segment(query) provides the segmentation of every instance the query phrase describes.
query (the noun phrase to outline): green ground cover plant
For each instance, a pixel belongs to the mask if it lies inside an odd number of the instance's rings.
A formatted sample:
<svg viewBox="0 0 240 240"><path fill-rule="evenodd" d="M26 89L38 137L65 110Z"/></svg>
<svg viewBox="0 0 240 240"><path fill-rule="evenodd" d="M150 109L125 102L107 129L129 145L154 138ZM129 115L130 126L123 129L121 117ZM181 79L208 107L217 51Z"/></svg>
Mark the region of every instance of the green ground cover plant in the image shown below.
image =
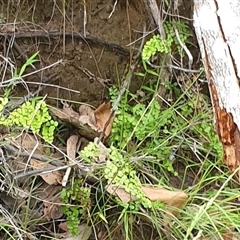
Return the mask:
<svg viewBox="0 0 240 240"><path fill-rule="evenodd" d="M184 53L180 45L179 44L178 40L174 31L174 27L178 29L179 33L179 37L181 41L185 44L186 44L189 37L191 35L187 26L187 23L183 21L179 22L171 21L165 21L163 26L166 34L166 38L163 37L159 35L155 35L148 40L145 44L142 51L142 59L144 62L149 61L158 53L167 54L174 54L173 51L174 47L178 48L177 49L177 53L183 57Z"/></svg>
<svg viewBox="0 0 240 240"><path fill-rule="evenodd" d="M236 217L238 210L232 205L230 213L222 202L217 199L224 195L223 186L233 179L226 174L220 177L219 167L222 157L222 146L215 132L213 122L213 115L209 104L210 100L206 95L192 91L193 86L197 83L199 76L196 76L194 82L182 93L173 83L169 83L167 87L171 94L175 96L175 101L167 106L161 107L156 93L159 83L150 86L142 86L141 90L144 94L144 101L137 95L127 91L120 101L113 125L108 152L108 156L104 170L100 174L100 181L107 180L107 183L121 187L128 193L137 196L137 200L127 203L116 197L108 199L106 205L98 204L102 218L108 224L108 220L101 214L109 208L122 208L117 221L123 221L126 239L133 239L133 233L131 219L137 216L146 218L155 226L165 225L164 219L165 205L161 202L153 202L145 197L141 189L142 184L159 185L169 188L169 177L173 175L182 182L186 181L189 171L197 171L195 175L195 182L191 183L186 191L191 195L186 207L179 211L180 217L171 216L171 237L175 239L187 239L194 236L217 236L222 239L222 234L229 228L225 226L236 226ZM169 54L175 43L173 31L168 23L165 27L167 34L167 40L163 40L158 36L154 36L145 44L142 55L142 60L146 62L158 52ZM79 153L87 164L93 163L100 153L98 146L94 143L90 143L87 147ZM119 94L119 89L115 86L109 89L111 103L115 102ZM218 190L209 191L208 187L217 183L222 187ZM177 161L181 161L183 171L179 173L175 168ZM153 79L155 75L160 79L160 71L153 74L151 69L150 74ZM187 34L183 34L181 40L186 44ZM220 211L226 217L221 217L222 221L218 221ZM192 218L192 211L197 211L196 217ZM181 31L187 32L183 23ZM161 227L156 230L162 232ZM140 159L135 162L131 159ZM179 47L178 53L182 54ZM204 224L207 220L211 223ZM103 190L102 196L106 194Z"/></svg>
<svg viewBox="0 0 240 240"><path fill-rule="evenodd" d="M102 154L100 145L92 140L71 159L72 172L67 185L60 190L61 210L66 221L68 230L71 234L78 237L79 227L83 222L89 224L95 231L98 225L103 225L107 233L106 239L113 239L115 229L122 227L125 240L137 239L134 229L146 223L159 235L156 239L223 239L223 233L239 232L239 195L238 186L234 179L234 173L230 175L222 165L222 146L214 130L212 109L209 97L201 91L196 91L194 87L199 85L198 81L202 73L191 76L183 74L185 80L190 80L190 84L183 90L179 88L176 79L170 79L164 86L167 90L166 101L162 104L158 95L158 90L161 83L161 69L146 69L146 63L161 54L164 56L176 54L183 57L184 53L177 39L174 29L178 30L181 41L186 44L190 35L187 24L183 22L165 21L164 26L166 34L166 39L154 34L145 44L141 55L143 66L143 71L135 74L145 78L149 81L139 89L142 94L130 92L127 88L119 103L112 127L110 138L105 143L104 162L97 162ZM10 129L12 133L19 133L22 129L41 136L47 146L52 145L58 127L62 127L60 123L53 119L46 102L47 98L31 98L8 113L8 108L12 103L11 88L23 75L27 67L38 61L36 51L23 65L20 69L15 69L11 80L0 100L1 125ZM160 200L152 201L143 191L142 186L166 189L170 191L177 189L184 191L188 196L188 200L179 208L170 205ZM111 103L114 105L122 88L115 85L108 88ZM117 194L108 192L107 186L111 185L122 190L126 200ZM13 239L12 234L9 230L11 226L0 224L1 228ZM53 146L64 153L65 158L69 157L62 149L66 144L62 138L61 145ZM62 1L64 16L67 1ZM87 171L79 170L83 165ZM64 30L66 23L64 18ZM130 196L134 197L129 201ZM68 131L63 127L63 131Z"/></svg>
<svg viewBox="0 0 240 240"><path fill-rule="evenodd" d="M68 229L74 236L78 235L78 230L81 219L85 219L88 214L88 208L89 210L91 200L90 199L90 189L82 186L82 180L78 178L79 179L74 179L74 181L70 189L63 188L61 192L61 198L64 205L62 207L62 211L66 216L67 223Z"/></svg>
<svg viewBox="0 0 240 240"><path fill-rule="evenodd" d="M186 172L181 177L183 181L187 174L188 168L200 168L201 181L193 188L195 192L192 196L191 200L193 205L182 211L182 216L181 220L188 226L190 220L189 216L191 209L195 205L194 198L198 199L198 194L210 183L217 181L217 177L210 176L220 162L219 161L222 157L222 147L214 130L211 110L206 108L206 104L209 100L206 96L202 95L203 101L198 102L199 105L194 104L198 98L194 93L186 99L186 95L181 93L177 98L174 104L166 108L161 108L153 91L149 93L149 88L143 87L147 93L144 95L150 97L143 103L138 101L138 96L128 93L122 98L118 108L112 130L111 141L111 145L108 149L109 154L102 177L107 180L108 184L114 184L120 187L123 187L126 192L137 196L138 200L126 203L116 197L114 201L116 205L123 208L119 219L123 219L125 228L129 232L129 239L131 239L131 229L128 228L129 224L129 217L143 214L142 209L148 209L147 216L151 216L151 220L153 224L163 224L161 215L165 210L164 204L160 202L152 202L144 196L140 186L145 183L161 185L169 187L169 175L173 174L176 177L180 177L174 166L177 161L181 161L186 168ZM91 143L79 153L88 164L95 161L90 159L98 157L100 153L96 144ZM109 89L112 103L114 102L118 94L117 87ZM193 153L206 160L194 163L193 154L189 156L189 149L194 149ZM185 230L177 228L175 234L178 239ZM173 219L173 225L178 224L179 219ZM201 140L201 146L194 145ZM200 218L206 215L201 215L197 221L201 221ZM214 223L212 227L216 228L217 223ZM196 107L202 110L196 112ZM133 161L134 158L139 159L137 162Z"/></svg>
<svg viewBox="0 0 240 240"><path fill-rule="evenodd" d="M19 127L31 130L34 134L41 134L42 138L48 143L52 143L54 138L54 132L57 126L58 126L58 122L53 120L50 114L46 103L44 100L36 99L32 99L24 103L19 107L11 112L7 117L2 116L0 119L0 124L7 127L15 128ZM1 104L2 108L8 103L8 98L1 98L3 99Z"/></svg>
<svg viewBox="0 0 240 240"><path fill-rule="evenodd" d="M6 127L16 128L20 127L22 128L29 129L35 134L41 134L42 138L48 143L52 143L54 138L54 132L57 126L58 126L58 122L53 120L51 116L47 105L44 99L40 98L32 98L21 105L9 113L4 113L4 108L8 109L7 108L7 104L13 104L9 101L9 97L11 94L11 87L14 83L16 81L23 75L27 67L39 61L37 58L39 52L35 52L31 57L30 56L22 66L18 72L17 67L15 68L12 79L9 84L5 90L4 96L0 98L0 113L1 115L0 120L0 124Z"/></svg>

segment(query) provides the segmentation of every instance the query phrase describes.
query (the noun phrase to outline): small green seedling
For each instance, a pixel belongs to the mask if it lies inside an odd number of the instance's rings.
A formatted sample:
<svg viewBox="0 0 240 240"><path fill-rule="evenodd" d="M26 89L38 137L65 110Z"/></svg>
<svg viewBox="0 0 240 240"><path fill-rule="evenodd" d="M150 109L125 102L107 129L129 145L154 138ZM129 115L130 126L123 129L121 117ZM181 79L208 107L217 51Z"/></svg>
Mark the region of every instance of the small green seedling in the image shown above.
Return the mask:
<svg viewBox="0 0 240 240"><path fill-rule="evenodd" d="M25 63L24 63L19 72L18 71L16 67L14 73L14 78L18 78L22 76L28 66L40 60L36 59L36 58L39 53L39 51L37 51L37 52L33 54L30 58L29 57Z"/></svg>
<svg viewBox="0 0 240 240"><path fill-rule="evenodd" d="M84 187L82 185L82 180L80 179L75 179L70 189L63 188L61 192L61 197L62 201L64 204L61 208L62 212L66 215L67 225L67 227L70 233L75 236L78 235L78 231L80 222L81 219L85 219L86 215L87 217L88 210L90 206L90 188Z"/></svg>
<svg viewBox="0 0 240 240"><path fill-rule="evenodd" d="M177 47L177 52L180 56L184 57L184 53L177 37L176 38L175 29L177 29L179 34L179 38L184 45L185 45L190 35L191 35L189 29L184 21L179 22L181 23L170 21L172 22L166 21L163 26L166 34L166 38L164 38L158 34L159 35L153 35L151 39L146 42L143 48L142 53L142 60L144 68L148 73L158 77L158 73L155 72L147 68L146 62L151 62L151 60L157 55L155 54L160 53L164 56L165 55L172 55L176 53L176 52L172 50Z"/></svg>

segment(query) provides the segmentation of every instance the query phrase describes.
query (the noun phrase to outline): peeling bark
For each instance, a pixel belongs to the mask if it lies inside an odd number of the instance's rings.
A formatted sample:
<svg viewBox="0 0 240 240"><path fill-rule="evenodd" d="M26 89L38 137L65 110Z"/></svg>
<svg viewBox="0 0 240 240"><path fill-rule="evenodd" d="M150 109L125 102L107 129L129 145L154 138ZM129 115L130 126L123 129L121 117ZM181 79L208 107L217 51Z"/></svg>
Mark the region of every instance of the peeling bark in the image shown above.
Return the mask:
<svg viewBox="0 0 240 240"><path fill-rule="evenodd" d="M240 135L239 131L240 127L240 88L239 84L240 72L240 0L194 0L194 26L199 45L207 77L213 105L214 109L216 130L223 145L224 153L224 163L228 165L230 171L233 171L240 166ZM240 181L240 171L238 171L238 176Z"/></svg>

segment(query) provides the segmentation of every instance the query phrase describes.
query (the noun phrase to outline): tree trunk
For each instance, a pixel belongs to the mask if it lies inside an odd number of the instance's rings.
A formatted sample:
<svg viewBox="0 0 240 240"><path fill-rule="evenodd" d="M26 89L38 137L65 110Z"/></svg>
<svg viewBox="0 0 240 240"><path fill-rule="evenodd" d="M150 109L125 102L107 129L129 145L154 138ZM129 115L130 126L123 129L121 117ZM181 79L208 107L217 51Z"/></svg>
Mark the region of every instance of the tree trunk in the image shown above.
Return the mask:
<svg viewBox="0 0 240 240"><path fill-rule="evenodd" d="M204 65L212 100L212 104L214 108L215 122L216 130L223 145L224 155L224 162L229 167L230 171L235 171L240 165L240 135L239 131L240 127L240 89L239 85L240 71L240 0L194 0L194 25ZM238 177L240 181L240 170L238 170Z"/></svg>

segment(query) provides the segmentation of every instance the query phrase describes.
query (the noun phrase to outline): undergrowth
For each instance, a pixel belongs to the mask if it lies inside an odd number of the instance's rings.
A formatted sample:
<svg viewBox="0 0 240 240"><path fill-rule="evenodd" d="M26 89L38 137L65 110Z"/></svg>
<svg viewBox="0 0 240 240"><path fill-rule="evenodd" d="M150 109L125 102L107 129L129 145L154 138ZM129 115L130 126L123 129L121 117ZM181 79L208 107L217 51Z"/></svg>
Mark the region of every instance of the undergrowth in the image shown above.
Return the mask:
<svg viewBox="0 0 240 240"><path fill-rule="evenodd" d="M210 101L204 94L199 93L196 95L188 89L188 94L182 93L176 97L176 102L169 107L161 108L157 100L157 96L153 90L155 88L142 87L142 91L145 91L143 103L140 96L127 92L121 101L118 107L113 125L111 137L111 145L108 149L108 158L104 169L103 176L109 184L113 184L124 189L128 193L138 197L137 199L128 203L124 202L117 197L114 200L116 205L123 208L119 218L123 220L125 228L129 224L128 219L131 215L149 217L150 215L152 224L160 224L164 225L162 215L166 210L162 202L153 202L144 196L141 189L142 184L150 184L153 186L164 186L169 188L169 178L172 174L180 180L184 182L187 174L191 171L199 170L195 177L200 179L190 188L191 182L188 191L193 191L190 199L190 203L186 209L182 210L181 220L187 227L190 223L191 212L195 205L204 207L207 203L206 198L199 199L199 194L208 194L208 187L218 181L218 177L211 174L218 168L219 161L222 157L222 147L214 130L211 110L209 105L205 103ZM97 145L91 142L80 154L87 163L91 163L91 159L96 158L99 154ZM186 229L181 228L182 222L171 234L181 240ZM115 102L119 92L115 86L109 89L112 102ZM175 167L180 160L182 167L182 172L178 172ZM198 228L197 223L191 228L191 233L197 231ZM173 217L173 226L179 222L179 219ZM219 227L216 221L209 229ZM202 214L196 222L201 222L205 214ZM209 207L214 213L215 203ZM224 184L225 178L221 178L220 184ZM147 212L142 212L143 207ZM198 101L200 96L201 101Z"/></svg>
<svg viewBox="0 0 240 240"><path fill-rule="evenodd" d="M149 71L145 68L145 72L138 75L150 78L149 84L140 88L141 94L129 92L128 88L121 99L116 112L109 141L106 145L106 155L103 163L97 163L98 159L102 153L98 143L92 141L80 152L77 164L82 164L89 170L85 177L81 177L81 171L75 171L69 184L60 191L61 210L66 220L68 231L73 235L78 235L79 226L83 221L94 227L100 223L107 229L107 239L111 239L115 227L123 224L125 239L133 239L133 226L137 226L145 221L153 227L159 235L159 239L195 239L216 237L223 240L223 233L229 233L232 229L239 231L238 191L232 178L222 166L222 146L215 132L213 124L213 115L209 97L203 93L194 91L193 87L198 84L199 74L192 77L190 86L183 92L179 90L174 81L169 81L166 86L169 95L174 96L172 101L166 101L162 104L158 94L161 78L161 71L156 69ZM11 96L9 92L15 81L21 77L27 67L35 62L38 53L34 53L18 71L16 67L11 82L5 90L5 94L0 98L0 124L18 133L22 129L41 136L45 144L52 143L58 124L50 114L44 98L32 98L10 112L6 110L11 104ZM178 29L181 41L185 44L190 35L184 22L180 23L165 22L166 39L162 38L158 35L153 36L144 46L142 54L143 62L151 61L158 53L167 54L173 54L175 47L178 54L183 56L184 54L178 43L172 25ZM158 200L152 201L143 193L142 186L147 186L172 190L178 188L185 191L188 195L188 200L182 208L171 209L177 206L172 206ZM109 88L110 102L115 103L121 89L115 86ZM116 189L121 189L127 200L113 192L109 193L108 186L112 186ZM86 182L92 177L97 180L93 184ZM2 224L2 228L7 233L9 228Z"/></svg>

